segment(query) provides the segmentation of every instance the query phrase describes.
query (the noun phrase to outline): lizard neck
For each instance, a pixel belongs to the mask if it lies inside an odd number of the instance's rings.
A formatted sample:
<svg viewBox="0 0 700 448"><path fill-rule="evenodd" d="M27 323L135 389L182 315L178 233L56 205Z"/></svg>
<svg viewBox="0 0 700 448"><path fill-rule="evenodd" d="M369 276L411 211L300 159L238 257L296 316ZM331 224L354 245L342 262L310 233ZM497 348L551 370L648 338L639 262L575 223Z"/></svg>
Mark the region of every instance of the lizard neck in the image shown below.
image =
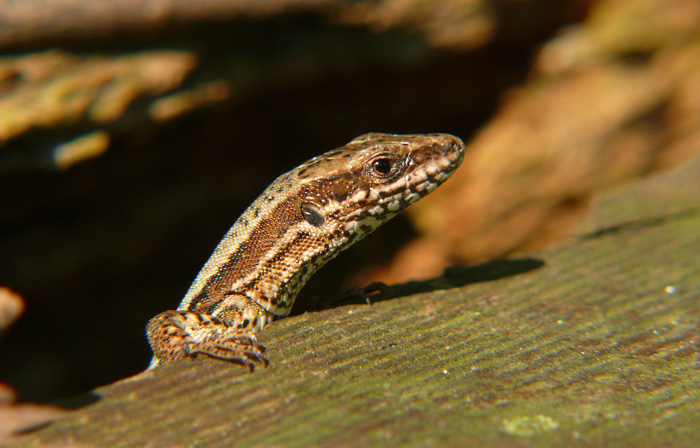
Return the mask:
<svg viewBox="0 0 700 448"><path fill-rule="evenodd" d="M226 296L235 293L247 296L274 314L286 314L299 290L313 272L309 272L320 254L325 253L330 249L321 231L305 222L300 211L300 198L301 185L294 171L281 175L254 201L228 231L197 276L178 309L207 313L212 313L225 300ZM304 279L303 272L309 273Z"/></svg>

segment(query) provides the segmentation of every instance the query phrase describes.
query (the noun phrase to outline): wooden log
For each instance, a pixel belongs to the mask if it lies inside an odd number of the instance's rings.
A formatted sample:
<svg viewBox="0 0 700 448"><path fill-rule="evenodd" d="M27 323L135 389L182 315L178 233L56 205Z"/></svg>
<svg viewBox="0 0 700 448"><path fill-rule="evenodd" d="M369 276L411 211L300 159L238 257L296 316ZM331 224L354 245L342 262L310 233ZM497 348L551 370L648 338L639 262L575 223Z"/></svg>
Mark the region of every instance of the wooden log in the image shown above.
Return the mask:
<svg viewBox="0 0 700 448"><path fill-rule="evenodd" d="M678 172L662 175L630 187L603 200L584 228L562 247L530 254L527 259L499 262L487 281L474 283L475 268L454 268L442 279L404 285L399 297L366 305L351 305L281 320L259 335L273 365L250 374L240 366L204 359L179 362L103 387L80 399L85 406L53 424L19 438L9 446L75 445L106 446L375 446L379 445L422 446L431 443L442 446L568 446L575 443L587 446L696 446L700 401L700 263L697 255L700 239L700 159Z"/></svg>

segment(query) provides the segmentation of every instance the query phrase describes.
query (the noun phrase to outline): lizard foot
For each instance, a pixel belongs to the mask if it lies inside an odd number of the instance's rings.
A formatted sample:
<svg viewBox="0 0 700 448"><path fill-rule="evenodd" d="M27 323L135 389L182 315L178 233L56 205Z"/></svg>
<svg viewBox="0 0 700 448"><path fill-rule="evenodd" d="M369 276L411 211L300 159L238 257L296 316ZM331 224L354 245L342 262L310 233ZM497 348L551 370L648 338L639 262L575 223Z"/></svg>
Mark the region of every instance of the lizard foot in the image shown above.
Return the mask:
<svg viewBox="0 0 700 448"><path fill-rule="evenodd" d="M270 364L263 356L265 348L259 345L255 336L251 330L237 328L234 324L229 323L209 314L200 314L189 311L164 311L149 321L147 329L148 338L155 355L151 367L187 357L195 357L199 354L244 365L250 371L254 371L254 363L259 363L266 367Z"/></svg>

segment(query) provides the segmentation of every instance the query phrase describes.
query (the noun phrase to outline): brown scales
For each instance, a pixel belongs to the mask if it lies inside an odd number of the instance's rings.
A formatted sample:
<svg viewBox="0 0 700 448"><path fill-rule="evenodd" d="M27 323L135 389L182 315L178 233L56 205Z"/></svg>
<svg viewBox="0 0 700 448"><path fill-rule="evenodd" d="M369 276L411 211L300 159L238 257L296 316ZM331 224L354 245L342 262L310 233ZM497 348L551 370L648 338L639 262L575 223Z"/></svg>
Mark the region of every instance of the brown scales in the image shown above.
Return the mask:
<svg viewBox="0 0 700 448"><path fill-rule="evenodd" d="M266 324L289 313L298 292L318 268L409 205L430 192L452 174L462 161L464 145L458 138L445 134L410 135L366 134L337 149L317 157L277 178L243 214L224 237L198 275L177 310L164 312L150 320L146 331L154 353L153 366L200 354L243 364L252 370L253 363L268 364L254 336L254 331L263 329Z"/></svg>

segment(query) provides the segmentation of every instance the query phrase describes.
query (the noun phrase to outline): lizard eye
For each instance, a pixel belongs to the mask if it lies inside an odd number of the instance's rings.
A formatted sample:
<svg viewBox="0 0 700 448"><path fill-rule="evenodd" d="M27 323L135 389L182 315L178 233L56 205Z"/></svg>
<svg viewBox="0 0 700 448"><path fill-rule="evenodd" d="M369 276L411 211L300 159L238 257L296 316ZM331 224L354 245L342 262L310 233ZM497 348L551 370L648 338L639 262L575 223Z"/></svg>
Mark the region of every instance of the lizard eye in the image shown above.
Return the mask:
<svg viewBox="0 0 700 448"><path fill-rule="evenodd" d="M373 161L372 166L375 173L382 176L386 176L391 172L393 164L392 160L388 158L378 158Z"/></svg>
<svg viewBox="0 0 700 448"><path fill-rule="evenodd" d="M368 173L373 177L381 181L387 180L392 178L399 174L403 165L401 159L390 153L381 153L369 161L367 168Z"/></svg>
<svg viewBox="0 0 700 448"><path fill-rule="evenodd" d="M391 181L400 175L404 171L406 166L403 158L401 155L385 151L383 151L371 158L365 166L365 172L376 180L383 183Z"/></svg>

